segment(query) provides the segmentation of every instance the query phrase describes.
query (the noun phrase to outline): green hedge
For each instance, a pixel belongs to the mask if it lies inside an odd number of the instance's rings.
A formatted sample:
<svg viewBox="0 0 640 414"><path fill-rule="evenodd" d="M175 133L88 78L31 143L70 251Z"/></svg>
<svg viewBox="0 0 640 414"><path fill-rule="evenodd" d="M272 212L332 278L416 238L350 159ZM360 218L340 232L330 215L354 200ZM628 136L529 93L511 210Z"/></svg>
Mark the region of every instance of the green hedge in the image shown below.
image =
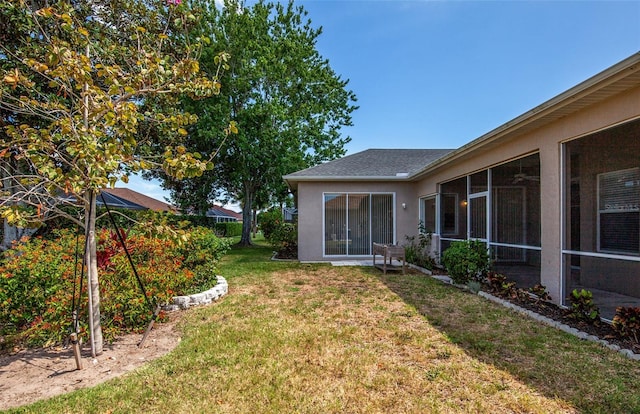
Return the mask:
<svg viewBox="0 0 640 414"><path fill-rule="evenodd" d="M241 236L242 234L243 223L239 222L227 222L223 223L215 223L215 232L223 237L230 237Z"/></svg>
<svg viewBox="0 0 640 414"><path fill-rule="evenodd" d="M168 223L177 224L183 222L189 222L193 226L200 226L214 230L220 237L229 237L240 236L242 233L242 223L238 222L224 222L216 223L215 218L211 217L195 215L172 215L168 216Z"/></svg>

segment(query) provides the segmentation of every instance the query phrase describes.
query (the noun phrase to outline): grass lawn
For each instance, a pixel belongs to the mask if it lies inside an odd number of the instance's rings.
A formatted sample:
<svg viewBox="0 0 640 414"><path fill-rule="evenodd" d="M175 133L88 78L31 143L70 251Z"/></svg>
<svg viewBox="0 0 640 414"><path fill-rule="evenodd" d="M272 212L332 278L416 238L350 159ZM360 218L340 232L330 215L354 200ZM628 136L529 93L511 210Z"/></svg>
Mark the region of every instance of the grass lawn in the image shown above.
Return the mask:
<svg viewBox="0 0 640 414"><path fill-rule="evenodd" d="M567 412L620 413L640 412L640 365L594 343L586 342L535 322L471 294L443 284L421 274L384 274L373 268L339 267L268 261L272 250L265 247L235 249L226 257L219 273L229 280L229 295L212 305L184 312L182 341L175 351L125 376L90 389L81 390L13 411L47 413L470 413L562 413Z"/></svg>

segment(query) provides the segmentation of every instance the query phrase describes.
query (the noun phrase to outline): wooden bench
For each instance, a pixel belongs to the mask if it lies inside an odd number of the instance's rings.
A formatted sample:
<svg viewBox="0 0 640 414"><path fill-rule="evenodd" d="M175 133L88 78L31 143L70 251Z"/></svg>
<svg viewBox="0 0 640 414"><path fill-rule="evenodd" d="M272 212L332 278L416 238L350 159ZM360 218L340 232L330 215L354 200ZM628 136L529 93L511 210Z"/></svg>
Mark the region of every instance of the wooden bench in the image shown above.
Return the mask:
<svg viewBox="0 0 640 414"><path fill-rule="evenodd" d="M389 245L377 243L373 243L373 266L383 270L384 274L386 274L387 270L397 270L402 269L402 273L405 274L405 252L404 247L397 245ZM383 264L376 264L376 255L381 255L383 259ZM396 266L392 264L393 258L394 258L402 262L402 266Z"/></svg>

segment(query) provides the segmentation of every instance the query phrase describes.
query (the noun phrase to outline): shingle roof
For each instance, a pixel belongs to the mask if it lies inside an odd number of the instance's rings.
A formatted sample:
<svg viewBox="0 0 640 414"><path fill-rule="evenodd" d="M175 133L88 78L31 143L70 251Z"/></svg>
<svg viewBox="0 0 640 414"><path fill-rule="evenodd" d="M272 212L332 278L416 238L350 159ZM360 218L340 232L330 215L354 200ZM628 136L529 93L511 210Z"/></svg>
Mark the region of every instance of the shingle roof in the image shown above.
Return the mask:
<svg viewBox="0 0 640 414"><path fill-rule="evenodd" d="M403 178L410 177L431 163L453 150L449 149L369 149L364 151L293 173L285 176L286 180L316 179L361 178Z"/></svg>
<svg viewBox="0 0 640 414"><path fill-rule="evenodd" d="M98 207L104 207L105 204L112 208L119 208L137 210L146 210L147 208L132 201L123 198L113 194L108 193L107 191L102 190L98 196L96 202Z"/></svg>
<svg viewBox="0 0 640 414"><path fill-rule="evenodd" d="M206 213L207 216L214 217L226 217L235 219L239 221L243 218L242 214L236 212L217 205L212 205Z"/></svg>
<svg viewBox="0 0 640 414"><path fill-rule="evenodd" d="M108 206L119 207L115 200L119 200L123 205L122 208L132 208L136 209L135 205L139 206L138 209L148 209L156 211L176 211L176 208L169 204L147 196L127 188L114 188L112 189L103 189L102 192L113 196L105 201L110 205ZM99 197L97 201L102 201ZM132 203L135 206L131 206Z"/></svg>

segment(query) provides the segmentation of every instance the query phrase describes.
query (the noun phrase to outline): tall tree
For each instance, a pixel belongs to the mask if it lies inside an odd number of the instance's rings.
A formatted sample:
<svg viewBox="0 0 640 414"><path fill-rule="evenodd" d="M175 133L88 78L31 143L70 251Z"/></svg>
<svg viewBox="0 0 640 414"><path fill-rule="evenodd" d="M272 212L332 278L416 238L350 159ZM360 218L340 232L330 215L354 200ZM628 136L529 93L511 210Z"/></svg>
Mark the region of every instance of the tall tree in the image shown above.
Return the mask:
<svg viewBox="0 0 640 414"><path fill-rule="evenodd" d="M4 20L10 23L11 33L0 34L12 36L14 42L0 44L0 104L4 133L0 138L0 157L5 167L16 161L22 163L19 169L4 168L3 188L0 194L0 214L11 222L24 226L63 214L85 229L88 243L84 258L87 262L92 354L102 353L103 344L100 320L100 301L95 238L96 196L101 189L114 185L118 179L127 181L129 174L151 168L163 168L168 174L179 178L199 175L212 165L198 154L186 150L182 143L187 134L186 127L198 119L192 114L168 110L180 95L189 94L193 99L218 93L220 85L215 77L228 55L220 54L215 57L213 80L201 74L199 65L200 41L184 34L199 20L181 0L154 1L146 0L109 1L95 0L62 1L35 7L36 2L22 0L1 1L0 6ZM83 213L79 216L71 215L62 207L67 204L80 205ZM141 135L140 125L146 125L155 131L154 135ZM151 150L158 145L149 138L162 141L163 151L159 154Z"/></svg>
<svg viewBox="0 0 640 414"><path fill-rule="evenodd" d="M189 149L206 153L208 148L217 148L225 137L220 132L221 124L230 119L237 121L239 132L232 141L222 146L217 156L215 169L198 178L193 187L206 188L203 194L214 195L213 189L220 189L242 202L244 223L241 244L251 244L251 214L256 198L280 198L287 192L281 176L345 154L344 146L351 138L340 136L340 128L351 125L351 113L356 109L354 93L347 89L348 82L337 75L316 48L316 41L322 32L322 28L313 28L304 8L295 6L292 1L285 5L260 1L247 8L243 2L226 1L224 8L209 10L208 27L213 39L212 44L205 49L203 66L207 72L216 68L206 67L206 56L214 55L223 50L230 52L229 68L222 81L221 95L225 99L207 100L197 103L201 115L189 138ZM193 201L194 192L165 179L165 187L172 190L172 198ZM193 103L187 103L186 108L192 108Z"/></svg>

